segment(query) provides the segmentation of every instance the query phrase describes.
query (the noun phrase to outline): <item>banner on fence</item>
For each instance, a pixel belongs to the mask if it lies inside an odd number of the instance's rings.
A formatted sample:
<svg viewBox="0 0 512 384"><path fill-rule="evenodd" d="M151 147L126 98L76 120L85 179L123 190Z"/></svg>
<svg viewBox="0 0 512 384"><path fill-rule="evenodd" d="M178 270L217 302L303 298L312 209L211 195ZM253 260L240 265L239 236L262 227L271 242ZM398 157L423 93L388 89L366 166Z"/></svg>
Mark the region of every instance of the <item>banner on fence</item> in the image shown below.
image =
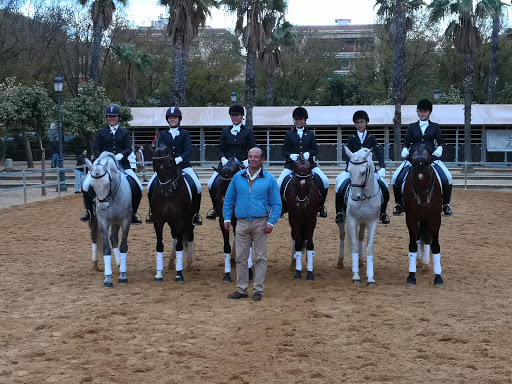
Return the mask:
<svg viewBox="0 0 512 384"><path fill-rule="evenodd" d="M494 152L512 152L512 130L486 130L487 146L487 151Z"/></svg>

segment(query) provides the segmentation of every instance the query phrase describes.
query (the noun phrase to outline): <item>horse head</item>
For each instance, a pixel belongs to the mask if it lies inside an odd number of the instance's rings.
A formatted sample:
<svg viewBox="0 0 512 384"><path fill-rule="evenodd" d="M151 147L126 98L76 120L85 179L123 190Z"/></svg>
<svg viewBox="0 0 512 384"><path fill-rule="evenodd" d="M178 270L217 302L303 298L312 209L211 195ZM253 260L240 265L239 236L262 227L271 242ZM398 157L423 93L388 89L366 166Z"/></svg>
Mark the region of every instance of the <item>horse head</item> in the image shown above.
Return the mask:
<svg viewBox="0 0 512 384"><path fill-rule="evenodd" d="M163 191L165 196L171 196L176 189L178 179L182 175L176 163L171 149L168 147L166 148L159 148L155 150L153 158L153 168L157 175L159 184Z"/></svg>
<svg viewBox="0 0 512 384"><path fill-rule="evenodd" d="M302 152L299 157L295 163L294 164L294 175L300 177L307 177L311 175L312 167L310 162L304 158Z"/></svg>
<svg viewBox="0 0 512 384"><path fill-rule="evenodd" d="M117 161L114 154L109 152L103 152L93 164L89 168L92 179L91 184L96 194L98 201L98 207L103 210L108 208L112 199L116 194L121 181L120 172ZM89 165L90 161L87 160Z"/></svg>
<svg viewBox="0 0 512 384"><path fill-rule="evenodd" d="M420 206L427 206L431 200L434 188L436 176L434 170L431 166L434 158L428 149L424 144L420 144L416 148L408 157L408 160L412 166L408 177L411 181L413 194L417 202Z"/></svg>
<svg viewBox="0 0 512 384"><path fill-rule="evenodd" d="M230 181L237 172L241 170L241 167L239 163L236 159L237 158L230 158L227 163L220 168L213 168L219 173L221 180Z"/></svg>
<svg viewBox="0 0 512 384"><path fill-rule="evenodd" d="M347 170L350 174L351 190L351 198L356 201L371 198L374 191L372 188L375 179L373 175L375 168L371 156L371 150L367 148L362 148L353 154L345 145L345 152L349 158L349 164ZM369 195L365 194L369 191Z"/></svg>

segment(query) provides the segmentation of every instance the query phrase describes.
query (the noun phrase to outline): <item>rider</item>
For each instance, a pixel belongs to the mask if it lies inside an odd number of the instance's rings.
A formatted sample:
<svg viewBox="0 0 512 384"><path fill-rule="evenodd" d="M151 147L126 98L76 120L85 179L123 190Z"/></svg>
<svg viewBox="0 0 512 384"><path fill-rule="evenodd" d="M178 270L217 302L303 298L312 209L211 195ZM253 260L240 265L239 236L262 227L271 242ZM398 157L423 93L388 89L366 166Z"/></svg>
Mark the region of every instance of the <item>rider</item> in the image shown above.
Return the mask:
<svg viewBox="0 0 512 384"><path fill-rule="evenodd" d="M309 117L306 109L302 107L294 108L292 115L295 124L294 128L286 132L283 149L283 155L286 159L285 163L285 167L278 179L278 186L281 191L281 186L285 178L293 173L293 165L298 159L301 153L305 160L309 160L313 168L312 173L318 175L322 181L321 185L316 184L320 193L319 210L318 210L320 217L325 218L327 214L324 204L327 196L329 185L329 180L316 164L314 158L318 154L315 135L314 131L310 131L306 126L306 121ZM286 205L282 200L283 210L282 214L286 212Z"/></svg>
<svg viewBox="0 0 512 384"><path fill-rule="evenodd" d="M192 144L189 131L181 128L180 123L182 120L182 111L177 107L170 107L166 113L166 120L169 125L169 129L160 133L157 143L156 149L167 148L171 149L177 165L182 172L190 176L193 180L196 186L197 194L192 194L192 206L194 214L193 221L193 225L202 225L202 221L199 213L201 200L201 185L197 175L192 168L189 160L192 150ZM148 195L149 201L151 201L152 191L152 184L157 176L155 172L148 183ZM151 211L146 220L147 224L153 222Z"/></svg>
<svg viewBox="0 0 512 384"><path fill-rule="evenodd" d="M119 127L119 122L122 111L120 106L116 104L111 104L106 107L105 111L108 127L99 129L94 139L93 152L94 156L98 158L102 152L107 151L113 153L126 174L132 190L132 217L131 221L132 225L139 225L143 223L137 216L137 210L141 200L143 187L140 181L131 168L127 157L132 153L131 140L129 131ZM88 193L91 181L90 172L86 177L82 186L85 211L84 215L79 219L87 223L91 218L91 214L93 207L93 203L94 193Z"/></svg>
<svg viewBox="0 0 512 384"><path fill-rule="evenodd" d="M220 136L218 153L220 162L217 168L221 170L224 165L232 158L236 158L243 166L242 168L248 168L248 151L252 148L256 146L253 130L244 126L242 122L244 115L244 106L236 104L229 107L229 113L232 123L232 125L223 129ZM213 206L206 219L214 220L218 216L215 207L216 187L220 179L218 172L214 172L208 183L208 187Z"/></svg>
<svg viewBox="0 0 512 384"><path fill-rule="evenodd" d="M347 144L348 149L352 152L356 152L364 147L374 151L378 160L380 168L375 175L383 196L383 202L381 206L380 220L382 224L389 224L390 220L386 211L389 198L389 185L384 181L385 173L385 168L384 153L382 148L378 143L375 137L368 132L367 128L369 121L369 117L366 111L362 110L357 110L353 116L353 121L357 132L349 137ZM344 200L345 194L350 181L350 174L345 170L336 177L336 195L340 194L336 200L336 223L344 223L344 216L346 207ZM349 163L347 158L347 169Z"/></svg>
<svg viewBox="0 0 512 384"><path fill-rule="evenodd" d="M417 113L420 120L409 125L407 129L402 152L402 157L406 159L397 169L394 174L392 180L395 199L395 206L392 214L398 216L403 214L402 190L401 188L407 174L411 166L410 162L407 160L407 156L415 151L418 145L421 143L425 144L430 153L437 158L441 157L445 143L439 125L429 120L433 107L431 102L427 99L423 99L418 102L417 107ZM432 165L441 180L443 192L443 211L444 215L448 216L452 215L452 209L450 203L452 188L452 176L441 160L435 160Z"/></svg>

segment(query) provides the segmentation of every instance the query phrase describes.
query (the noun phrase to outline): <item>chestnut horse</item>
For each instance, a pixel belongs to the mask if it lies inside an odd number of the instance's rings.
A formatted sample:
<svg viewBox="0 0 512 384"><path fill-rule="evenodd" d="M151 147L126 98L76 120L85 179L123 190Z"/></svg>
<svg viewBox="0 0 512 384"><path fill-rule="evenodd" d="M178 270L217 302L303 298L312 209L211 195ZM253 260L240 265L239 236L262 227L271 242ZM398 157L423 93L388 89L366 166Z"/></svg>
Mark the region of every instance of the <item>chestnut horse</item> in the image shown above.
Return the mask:
<svg viewBox="0 0 512 384"><path fill-rule="evenodd" d="M307 252L307 280L314 280L313 267L313 258L315 254L314 249L313 236L317 221L317 214L319 206L319 191L313 177L311 164L301 154L294 166L293 175L284 192L288 207L288 212L289 224L291 228L292 244L294 251L292 262L293 269L293 258L295 258L295 272L294 280L301 280L302 262L302 251L305 244Z"/></svg>
<svg viewBox="0 0 512 384"><path fill-rule="evenodd" d="M170 148L156 149L153 159L153 168L157 175L157 179L155 183L155 189L151 196L150 207L153 217L154 227L157 239L156 249L157 253L157 272L154 282L163 282L163 253L164 249L163 238L163 227L167 223L171 229L171 233L173 238L169 266L170 271L174 269L174 261L176 257L176 282L184 282L183 272L183 257L184 241L187 241L187 265L190 269L193 258L193 242L194 238L193 211L191 203L191 199L186 181L181 171L175 162L174 157Z"/></svg>
<svg viewBox="0 0 512 384"><path fill-rule="evenodd" d="M407 284L412 285L416 284L416 261L419 244L422 257L423 265L428 265L430 261L430 251L432 250L435 276L434 286L443 286L441 274L439 231L441 224L442 202L442 189L436 173L431 165L435 159L424 144L420 144L409 156L408 160L412 166L406 178L403 189L403 199L407 225L409 232L409 275L407 279Z"/></svg>

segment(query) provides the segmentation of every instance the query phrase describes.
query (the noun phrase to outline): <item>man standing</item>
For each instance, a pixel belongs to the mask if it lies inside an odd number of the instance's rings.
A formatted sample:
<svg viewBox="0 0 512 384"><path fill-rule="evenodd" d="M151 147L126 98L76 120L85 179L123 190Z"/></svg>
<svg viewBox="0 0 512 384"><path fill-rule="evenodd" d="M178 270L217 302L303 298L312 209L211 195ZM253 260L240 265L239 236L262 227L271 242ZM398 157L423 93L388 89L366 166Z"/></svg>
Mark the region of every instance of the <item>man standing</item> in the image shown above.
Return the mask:
<svg viewBox="0 0 512 384"><path fill-rule="evenodd" d="M233 178L227 190L223 206L224 224L226 230L230 231L233 211L237 219L236 238L235 236L237 254L236 259L237 281L237 291L227 297L231 299L239 299L248 298L248 286L249 282L248 265L249 252L252 244L255 261L254 288L253 301L262 301L267 264L267 254L268 236L272 231L279 218L281 211L281 200L275 177L263 169L264 158L262 150L256 147L249 150L248 157L248 168L237 173Z"/></svg>
<svg viewBox="0 0 512 384"><path fill-rule="evenodd" d="M59 140L57 136L56 137L55 135L54 140L52 143L52 155L51 168L55 168L58 167L59 163Z"/></svg>

